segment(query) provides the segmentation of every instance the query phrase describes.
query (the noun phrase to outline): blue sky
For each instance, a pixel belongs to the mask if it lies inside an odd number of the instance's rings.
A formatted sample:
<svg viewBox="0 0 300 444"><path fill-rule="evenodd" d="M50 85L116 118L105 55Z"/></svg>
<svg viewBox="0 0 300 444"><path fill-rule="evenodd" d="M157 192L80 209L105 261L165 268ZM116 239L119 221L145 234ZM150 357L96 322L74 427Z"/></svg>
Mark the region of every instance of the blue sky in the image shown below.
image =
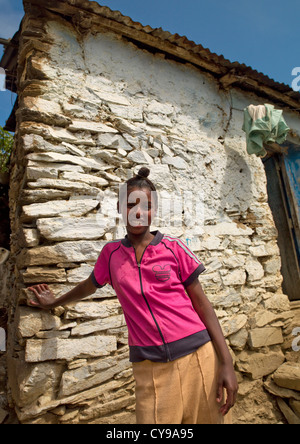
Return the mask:
<svg viewBox="0 0 300 444"><path fill-rule="evenodd" d="M152 0L148 1L134 0L99 0L100 5L109 7L113 10L119 10L124 15L130 16L134 20L153 27L160 27L170 32L185 36L213 52L223 56L233 62L237 61L245 64L277 81L291 86L293 80L292 69L300 66L299 33L300 0L209 0ZM22 0L0 0L0 37L11 38L17 30L23 14ZM0 126L4 124L9 115L16 96L0 90ZM3 52L3 48L0 44L0 58Z"/></svg>

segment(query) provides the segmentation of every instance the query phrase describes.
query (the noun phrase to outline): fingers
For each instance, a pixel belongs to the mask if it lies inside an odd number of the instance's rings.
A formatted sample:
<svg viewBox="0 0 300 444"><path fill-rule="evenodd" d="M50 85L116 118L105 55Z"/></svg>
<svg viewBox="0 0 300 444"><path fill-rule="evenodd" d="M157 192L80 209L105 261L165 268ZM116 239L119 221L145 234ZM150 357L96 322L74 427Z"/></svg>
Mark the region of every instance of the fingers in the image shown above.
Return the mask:
<svg viewBox="0 0 300 444"><path fill-rule="evenodd" d="M40 307L40 305L36 302L34 300L30 300L28 301L31 306Z"/></svg>
<svg viewBox="0 0 300 444"><path fill-rule="evenodd" d="M221 414L224 416L226 415L233 406L234 404L232 396L228 395L226 401L226 402L220 409Z"/></svg>
<svg viewBox="0 0 300 444"><path fill-rule="evenodd" d="M217 395L217 401L218 403L222 403L224 394L223 386L224 385L220 383L218 384Z"/></svg>
<svg viewBox="0 0 300 444"><path fill-rule="evenodd" d="M37 285L39 284L32 286L33 287L28 287L28 291L29 290L35 293L36 294L41 292L42 291L43 291L41 287L41 285Z"/></svg>
<svg viewBox="0 0 300 444"><path fill-rule="evenodd" d="M39 293L42 293L44 291L42 287L42 284L39 284L35 287L37 287Z"/></svg>
<svg viewBox="0 0 300 444"><path fill-rule="evenodd" d="M33 293L35 297L34 298L29 300L28 302L31 306L43 309L44 310L49 310L53 308L53 303L54 305L55 298L50 288L49 288L47 284L38 284L31 287L27 287L29 288L27 289Z"/></svg>
<svg viewBox="0 0 300 444"><path fill-rule="evenodd" d="M38 302L37 302L33 300L29 300L29 303L34 306L37 307L41 307L42 300L41 299L41 294L40 294L43 290L41 285L36 285L32 287L29 287L28 290L32 292L33 292Z"/></svg>
<svg viewBox="0 0 300 444"><path fill-rule="evenodd" d="M225 404L220 408L220 411L223 416L225 416L234 405L236 401L236 395L237 395L235 390L226 390L227 392L227 396Z"/></svg>
<svg viewBox="0 0 300 444"><path fill-rule="evenodd" d="M31 287L27 289L34 293L37 299L39 300L40 295L39 294L35 287Z"/></svg>

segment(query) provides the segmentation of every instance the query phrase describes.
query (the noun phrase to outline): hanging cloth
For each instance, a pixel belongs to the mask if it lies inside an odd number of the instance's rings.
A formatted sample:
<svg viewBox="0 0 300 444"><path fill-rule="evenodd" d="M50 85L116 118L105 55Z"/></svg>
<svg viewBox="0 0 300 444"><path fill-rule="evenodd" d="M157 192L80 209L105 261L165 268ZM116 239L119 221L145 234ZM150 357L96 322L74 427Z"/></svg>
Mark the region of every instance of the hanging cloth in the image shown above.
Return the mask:
<svg viewBox="0 0 300 444"><path fill-rule="evenodd" d="M267 153L264 147L264 143L269 143L276 142L279 144L283 143L286 139L289 129L283 117L283 110L276 110L273 105L266 104L257 106L251 105L244 109L244 120L242 129L246 132L247 150L248 154L255 154L260 157L264 157Z"/></svg>

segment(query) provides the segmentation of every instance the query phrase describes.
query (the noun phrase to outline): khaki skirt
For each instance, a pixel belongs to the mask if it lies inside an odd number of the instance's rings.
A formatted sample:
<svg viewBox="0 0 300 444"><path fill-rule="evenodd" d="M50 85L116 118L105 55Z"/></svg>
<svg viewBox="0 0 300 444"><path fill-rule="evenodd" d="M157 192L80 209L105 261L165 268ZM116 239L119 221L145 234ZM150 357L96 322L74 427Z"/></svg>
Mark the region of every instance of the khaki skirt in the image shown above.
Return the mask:
<svg viewBox="0 0 300 444"><path fill-rule="evenodd" d="M230 424L230 413L224 418L219 412L221 405L216 401L217 393L217 383L218 359L212 342L208 342L193 353L168 363L159 363L146 360L138 363L133 363L133 372L136 383L136 410L137 424Z"/></svg>

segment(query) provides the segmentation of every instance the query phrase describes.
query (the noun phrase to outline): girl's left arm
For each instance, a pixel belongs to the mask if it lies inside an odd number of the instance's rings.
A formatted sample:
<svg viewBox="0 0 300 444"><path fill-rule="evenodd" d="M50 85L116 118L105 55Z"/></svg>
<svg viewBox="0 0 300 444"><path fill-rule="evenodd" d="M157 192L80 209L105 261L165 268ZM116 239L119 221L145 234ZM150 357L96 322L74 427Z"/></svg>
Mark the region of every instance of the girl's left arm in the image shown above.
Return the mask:
<svg viewBox="0 0 300 444"><path fill-rule="evenodd" d="M233 365L232 358L230 354L220 325L214 310L203 290L198 278L195 281L186 288L188 294L197 313L205 325L211 338L220 361L220 368L218 376L218 381L217 400L220 404L223 400L223 393L225 387L227 394L226 402L219 411L225 416L235 403L238 389L238 384Z"/></svg>

